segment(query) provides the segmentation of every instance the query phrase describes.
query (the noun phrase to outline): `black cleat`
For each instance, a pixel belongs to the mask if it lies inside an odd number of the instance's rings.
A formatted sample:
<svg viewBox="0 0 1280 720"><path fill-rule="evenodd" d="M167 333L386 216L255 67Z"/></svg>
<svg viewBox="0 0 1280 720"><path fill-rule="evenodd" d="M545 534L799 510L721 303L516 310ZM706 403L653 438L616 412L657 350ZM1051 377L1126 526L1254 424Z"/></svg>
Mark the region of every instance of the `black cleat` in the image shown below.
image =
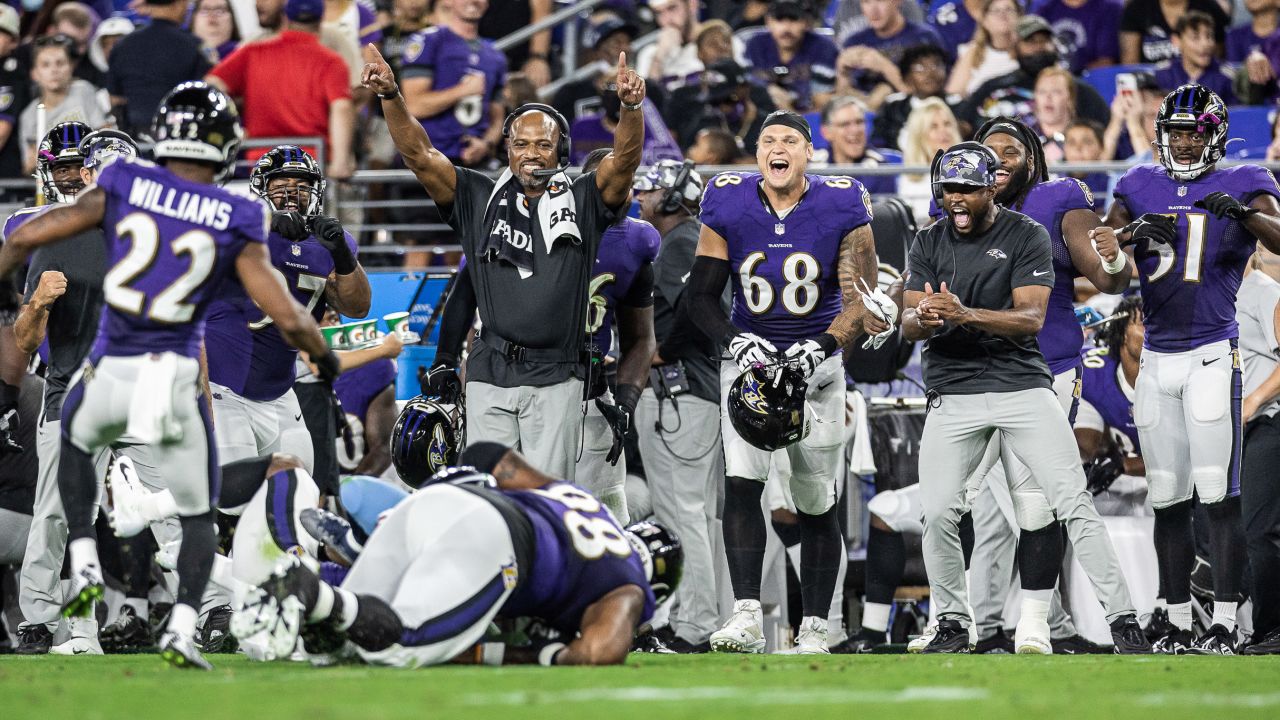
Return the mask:
<svg viewBox="0 0 1280 720"><path fill-rule="evenodd" d="M1112 646L1099 645L1077 634L1069 637L1057 639L1051 639L1051 643L1054 654L1111 654L1113 650Z"/></svg>
<svg viewBox="0 0 1280 720"><path fill-rule="evenodd" d="M632 645L631 653L676 654L674 650L670 649L657 634L651 632L636 637Z"/></svg>
<svg viewBox="0 0 1280 720"><path fill-rule="evenodd" d="M665 643L668 649L677 654L703 654L711 652L710 641L705 641L701 643L692 643L678 636Z"/></svg>
<svg viewBox="0 0 1280 720"><path fill-rule="evenodd" d="M1198 639L1187 650L1187 654L1204 655L1236 655L1237 634L1234 629L1229 630L1220 624L1214 624Z"/></svg>
<svg viewBox="0 0 1280 720"><path fill-rule="evenodd" d="M100 630L99 641L104 653L111 654L121 654L145 652L154 646L151 628L146 620L138 616L133 607L127 605L122 607L116 621Z"/></svg>
<svg viewBox="0 0 1280 720"><path fill-rule="evenodd" d="M1158 654L1182 655L1187 653L1194 644L1194 638L1189 630L1176 629L1155 642L1152 647L1152 652Z"/></svg>
<svg viewBox="0 0 1280 720"><path fill-rule="evenodd" d="M922 651L923 654L970 654L969 635L968 630L955 620L938 620L937 631L934 637Z"/></svg>
<svg viewBox="0 0 1280 720"><path fill-rule="evenodd" d="M1014 654L1014 643L1012 639L1008 637L1003 628L997 628L994 633L978 640L973 649L973 654Z"/></svg>
<svg viewBox="0 0 1280 720"><path fill-rule="evenodd" d="M1146 638L1134 615L1125 615L1112 622L1110 626L1113 640L1113 650L1115 654L1151 654L1153 650L1151 643Z"/></svg>
<svg viewBox="0 0 1280 720"><path fill-rule="evenodd" d="M204 622L197 634L196 641L202 652L208 654L232 654L238 649L238 642L230 632L229 627L233 613L230 604L212 608L205 617Z"/></svg>
<svg viewBox="0 0 1280 720"><path fill-rule="evenodd" d="M48 654L52 644L53 635L44 624L35 624L19 628L17 632L19 640L19 644L15 650L17 655L31 655Z"/></svg>
<svg viewBox="0 0 1280 720"><path fill-rule="evenodd" d="M1267 655L1280 655L1280 628L1278 628L1255 640L1241 650L1242 655L1256 656Z"/></svg>
<svg viewBox="0 0 1280 720"><path fill-rule="evenodd" d="M1148 619L1146 626L1141 630L1149 643L1153 643L1177 629L1169 619L1167 608L1161 607L1155 607Z"/></svg>
<svg viewBox="0 0 1280 720"><path fill-rule="evenodd" d="M870 654L877 648L887 643L886 632L870 630L864 628L829 650L833 654Z"/></svg>

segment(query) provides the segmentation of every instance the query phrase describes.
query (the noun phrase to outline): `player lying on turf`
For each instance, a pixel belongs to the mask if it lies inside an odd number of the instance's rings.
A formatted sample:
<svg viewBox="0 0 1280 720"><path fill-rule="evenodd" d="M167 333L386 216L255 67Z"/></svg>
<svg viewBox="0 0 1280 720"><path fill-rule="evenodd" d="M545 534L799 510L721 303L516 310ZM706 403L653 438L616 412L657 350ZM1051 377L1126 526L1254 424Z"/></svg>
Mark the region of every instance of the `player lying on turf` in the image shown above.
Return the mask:
<svg viewBox="0 0 1280 720"><path fill-rule="evenodd" d="M608 665L624 662L637 626L651 618L658 594L669 594L678 582L681 567L679 542L655 524L639 527L642 537L624 532L601 503L584 490L534 470L519 453L496 443L480 442L464 451L462 462L492 476L493 487L445 483L429 485L399 504L382 522L338 588L323 581L301 562L291 559L250 595L232 622L232 633L242 639L263 637L276 658L291 655L301 634L308 653L348 651L373 664L412 667L458 662ZM539 642L520 648L481 641L491 622L498 618L536 617L571 642Z"/></svg>

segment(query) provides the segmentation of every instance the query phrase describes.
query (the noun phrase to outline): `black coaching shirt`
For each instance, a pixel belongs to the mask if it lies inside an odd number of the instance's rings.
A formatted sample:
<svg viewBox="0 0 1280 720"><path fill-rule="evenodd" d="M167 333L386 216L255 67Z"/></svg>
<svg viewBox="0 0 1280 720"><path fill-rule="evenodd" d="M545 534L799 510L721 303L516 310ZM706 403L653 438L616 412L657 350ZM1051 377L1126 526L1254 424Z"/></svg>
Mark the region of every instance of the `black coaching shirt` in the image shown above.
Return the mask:
<svg viewBox="0 0 1280 720"><path fill-rule="evenodd" d="M944 281L965 307L994 310L1013 309L1013 288L1037 285L1051 288L1055 282L1049 232L1027 215L1001 208L992 226L980 234L962 235L956 232L949 216L918 233L909 253L906 289L923 292L927 282L936 292ZM923 345L922 364L926 390L943 394L969 394L1014 391L1052 387L1052 377L1034 336L1002 337L976 329L947 323Z"/></svg>

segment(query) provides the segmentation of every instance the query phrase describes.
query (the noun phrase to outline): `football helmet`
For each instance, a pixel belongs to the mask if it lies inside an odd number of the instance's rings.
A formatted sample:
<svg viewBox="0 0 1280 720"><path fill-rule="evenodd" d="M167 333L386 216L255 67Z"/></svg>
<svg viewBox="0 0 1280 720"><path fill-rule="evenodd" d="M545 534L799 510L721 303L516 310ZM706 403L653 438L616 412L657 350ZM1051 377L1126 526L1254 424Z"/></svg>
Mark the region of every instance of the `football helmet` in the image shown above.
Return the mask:
<svg viewBox="0 0 1280 720"><path fill-rule="evenodd" d="M468 486L491 489L497 489L497 480L492 474L482 472L471 466L463 465L464 466L448 467L437 472L421 484L420 489L440 484L445 484L461 486Z"/></svg>
<svg viewBox="0 0 1280 720"><path fill-rule="evenodd" d="M179 84L162 99L154 115L151 128L151 138L154 142L153 156L158 161L170 159L212 163L216 168L215 182L221 182L232 173L243 136L243 130L235 104L225 93L202 81L190 81Z"/></svg>
<svg viewBox="0 0 1280 720"><path fill-rule="evenodd" d="M84 159L84 167L94 171L100 170L106 164L119 158L137 158L137 147L132 137L122 131L111 129L101 129L88 134L79 142L79 150Z"/></svg>
<svg viewBox="0 0 1280 720"><path fill-rule="evenodd" d="M429 478L457 463L463 443L463 425L461 413L457 407L439 403L433 399L420 395L408 401L392 429L390 447L392 462L401 480L414 489L421 487Z"/></svg>
<svg viewBox="0 0 1280 720"><path fill-rule="evenodd" d="M1182 86L1167 95L1161 105L1155 120L1156 139L1154 143L1159 161L1174 179L1184 181L1194 180L1224 157L1228 138L1228 110L1221 98L1211 90L1198 84L1191 83ZM1205 143L1201 157L1188 163L1180 163L1175 159L1171 142L1173 130L1190 130L1202 135Z"/></svg>
<svg viewBox="0 0 1280 720"><path fill-rule="evenodd" d="M664 159L654 164L647 173L636 178L633 184L633 190L637 192L665 190L659 210L667 214L673 214L683 207L695 216L699 210L704 187L704 183L699 173L694 170L694 162L689 160L679 161Z"/></svg>
<svg viewBox="0 0 1280 720"><path fill-rule="evenodd" d="M291 199L289 190L277 194L280 204L273 200L268 191L270 181L274 178L291 177L305 180L310 183L305 199L299 196L296 200L298 206L295 210L306 216L320 215L323 208L323 200L326 184L320 167L314 158L304 150L294 145L279 145L269 151L260 158L250 172L250 187L253 192L269 202L276 211L291 209L285 206Z"/></svg>
<svg viewBox="0 0 1280 720"><path fill-rule="evenodd" d="M77 168L83 166L84 158L80 146L82 140L93 131L86 123L74 121L55 124L41 140L37 148L35 177L40 183L44 197L51 202L68 203L85 187L77 169L73 179L64 180L60 184L54 180L53 169L56 165L72 165Z"/></svg>
<svg viewBox="0 0 1280 720"><path fill-rule="evenodd" d="M644 567L657 603L661 603L672 595L680 583L683 567L683 552L680 540L673 532L657 521L646 520L631 524L624 530L627 536Z"/></svg>
<svg viewBox="0 0 1280 720"><path fill-rule="evenodd" d="M807 384L801 372L787 365L751 367L738 376L729 388L727 402L729 418L735 431L752 446L768 451L773 451L795 443L807 436L810 427L805 400Z"/></svg>

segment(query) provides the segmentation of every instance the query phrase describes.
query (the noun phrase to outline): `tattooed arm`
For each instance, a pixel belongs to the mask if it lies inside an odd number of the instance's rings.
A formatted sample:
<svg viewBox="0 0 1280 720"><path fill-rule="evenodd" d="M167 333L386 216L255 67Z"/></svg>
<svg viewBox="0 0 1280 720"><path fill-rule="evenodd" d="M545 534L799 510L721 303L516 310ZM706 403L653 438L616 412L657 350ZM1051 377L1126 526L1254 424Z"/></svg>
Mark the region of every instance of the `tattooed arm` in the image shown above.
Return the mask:
<svg viewBox="0 0 1280 720"><path fill-rule="evenodd" d="M866 310L859 293L860 281L865 281L867 287L875 289L878 279L878 263L871 225L867 224L854 229L842 239L838 262L838 275L841 291L843 310L834 320L826 332L834 337L840 347L848 347L861 333L878 334L890 327Z"/></svg>

